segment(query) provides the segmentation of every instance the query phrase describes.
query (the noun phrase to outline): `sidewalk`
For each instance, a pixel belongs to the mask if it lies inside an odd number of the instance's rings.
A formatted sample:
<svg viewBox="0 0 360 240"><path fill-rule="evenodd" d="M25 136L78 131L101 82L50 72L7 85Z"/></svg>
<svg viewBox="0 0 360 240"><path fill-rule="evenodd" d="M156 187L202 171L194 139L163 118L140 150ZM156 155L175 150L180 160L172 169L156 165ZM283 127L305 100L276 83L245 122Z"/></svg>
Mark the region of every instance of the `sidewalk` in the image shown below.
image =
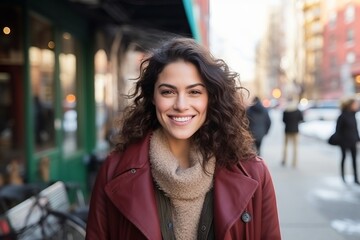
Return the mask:
<svg viewBox="0 0 360 240"><path fill-rule="evenodd" d="M346 240L342 236L333 229L329 220L324 217L311 203L311 197L310 189L314 187L312 185L318 179L308 176L302 172L291 167L282 168L279 163L279 166L270 166L270 170L272 174L276 190L279 214L282 236L283 240Z"/></svg>
<svg viewBox="0 0 360 240"><path fill-rule="evenodd" d="M325 149L325 145L316 139L300 136L298 166L294 169L288 161L287 166L281 166L283 146L283 129L281 120L278 113L272 113L272 124L269 135L265 137L262 148L262 155L268 166L271 172L276 190L280 222L282 235L282 239L287 240L349 240L353 238L346 238L336 231L331 225L331 219L326 218L316 205L319 201L314 200L314 193L323 188L323 182L330 177L338 181L337 153L336 149L329 148L329 157L323 155L322 151L316 151L320 148ZM289 155L288 160L291 160ZM334 159L331 159L332 155Z"/></svg>

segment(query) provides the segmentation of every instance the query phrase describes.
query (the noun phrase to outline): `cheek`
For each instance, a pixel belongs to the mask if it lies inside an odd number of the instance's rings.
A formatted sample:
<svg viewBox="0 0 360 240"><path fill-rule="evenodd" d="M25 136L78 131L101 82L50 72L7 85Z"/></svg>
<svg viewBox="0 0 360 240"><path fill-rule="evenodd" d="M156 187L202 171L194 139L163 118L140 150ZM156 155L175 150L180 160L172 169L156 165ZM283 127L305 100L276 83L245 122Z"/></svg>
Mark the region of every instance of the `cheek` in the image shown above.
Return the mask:
<svg viewBox="0 0 360 240"><path fill-rule="evenodd" d="M197 103L194 107L196 110L200 115L203 122L205 122L207 118L208 106L208 101L206 100L202 101L201 101Z"/></svg>
<svg viewBox="0 0 360 240"><path fill-rule="evenodd" d="M200 99L196 104L196 108L197 108L199 112L206 115L208 107L208 99L206 98L202 99Z"/></svg>
<svg viewBox="0 0 360 240"><path fill-rule="evenodd" d="M169 109L169 105L170 107L171 105L168 100L161 98L163 99L157 98L155 97L153 101L154 106L155 104L156 111L157 113L161 113Z"/></svg>

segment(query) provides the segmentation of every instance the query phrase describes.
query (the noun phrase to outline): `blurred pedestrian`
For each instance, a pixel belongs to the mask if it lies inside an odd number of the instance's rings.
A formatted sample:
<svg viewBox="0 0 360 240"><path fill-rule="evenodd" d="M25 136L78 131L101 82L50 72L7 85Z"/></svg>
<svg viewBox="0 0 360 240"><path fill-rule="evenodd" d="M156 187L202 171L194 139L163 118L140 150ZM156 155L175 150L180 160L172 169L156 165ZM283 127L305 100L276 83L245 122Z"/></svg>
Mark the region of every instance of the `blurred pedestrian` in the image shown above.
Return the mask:
<svg viewBox="0 0 360 240"><path fill-rule="evenodd" d="M262 141L264 137L268 132L270 128L271 124L271 120L268 111L263 105L261 102L259 97L255 96L253 100L251 105L249 106L247 110L247 114L249 121L249 128L255 141L255 147L258 155L260 155L260 153Z"/></svg>
<svg viewBox="0 0 360 240"><path fill-rule="evenodd" d="M283 113L283 122L285 126L284 130L285 132L284 144L283 153L282 165L284 166L286 165L288 149L291 147L289 147L290 141L292 144L293 153L292 166L296 167L297 163L298 151L298 143L299 125L303 120L303 115L301 111L299 110L298 105L298 101L296 101L296 99L291 98L288 102L286 107Z"/></svg>
<svg viewBox="0 0 360 240"><path fill-rule="evenodd" d="M344 172L346 153L348 149L351 154L352 159L352 163L354 178L354 182L360 185L357 173L357 148L356 146L358 141L360 140L358 131L356 118L355 115L359 108L359 104L354 98L350 98L350 99L343 101L341 105L341 113L337 120L336 127L336 132L340 141L341 155L341 176L343 181L345 182L345 170Z"/></svg>
<svg viewBox="0 0 360 240"><path fill-rule="evenodd" d="M208 51L191 39L183 38L175 38L166 43L142 62L140 75L132 95L135 99L127 109L118 135L119 139L116 149L110 154L100 170L91 197L86 239L150 239L154 240L169 239L187 240L198 239L223 239L276 240L281 239L274 188L269 171L263 160L257 157L252 146L252 138L247 129L246 108L237 88L238 75L230 71L227 65L221 60L214 59Z"/></svg>

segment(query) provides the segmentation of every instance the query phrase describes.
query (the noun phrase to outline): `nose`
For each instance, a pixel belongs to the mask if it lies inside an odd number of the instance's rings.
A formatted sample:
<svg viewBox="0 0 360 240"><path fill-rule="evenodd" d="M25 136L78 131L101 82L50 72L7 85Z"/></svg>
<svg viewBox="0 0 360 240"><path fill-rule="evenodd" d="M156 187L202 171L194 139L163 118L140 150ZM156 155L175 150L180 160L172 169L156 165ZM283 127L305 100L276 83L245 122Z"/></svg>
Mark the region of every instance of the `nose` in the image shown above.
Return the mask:
<svg viewBox="0 0 360 240"><path fill-rule="evenodd" d="M179 94L176 98L174 104L174 106L173 106L175 110L182 111L186 110L188 108L188 104L187 101L186 96L185 96L181 94Z"/></svg>

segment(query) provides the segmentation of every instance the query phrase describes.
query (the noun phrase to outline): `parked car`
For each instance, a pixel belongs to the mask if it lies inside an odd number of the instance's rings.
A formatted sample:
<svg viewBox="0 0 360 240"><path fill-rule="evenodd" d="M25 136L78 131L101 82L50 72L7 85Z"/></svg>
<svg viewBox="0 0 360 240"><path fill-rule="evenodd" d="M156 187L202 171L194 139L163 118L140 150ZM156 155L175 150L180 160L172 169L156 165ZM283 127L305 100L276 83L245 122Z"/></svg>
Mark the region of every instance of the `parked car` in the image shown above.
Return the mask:
<svg viewBox="0 0 360 240"><path fill-rule="evenodd" d="M319 101L309 102L308 104L303 110L304 121L323 120L329 121L336 120L337 118L340 114L341 110L340 109L340 104L338 100L317 100Z"/></svg>

